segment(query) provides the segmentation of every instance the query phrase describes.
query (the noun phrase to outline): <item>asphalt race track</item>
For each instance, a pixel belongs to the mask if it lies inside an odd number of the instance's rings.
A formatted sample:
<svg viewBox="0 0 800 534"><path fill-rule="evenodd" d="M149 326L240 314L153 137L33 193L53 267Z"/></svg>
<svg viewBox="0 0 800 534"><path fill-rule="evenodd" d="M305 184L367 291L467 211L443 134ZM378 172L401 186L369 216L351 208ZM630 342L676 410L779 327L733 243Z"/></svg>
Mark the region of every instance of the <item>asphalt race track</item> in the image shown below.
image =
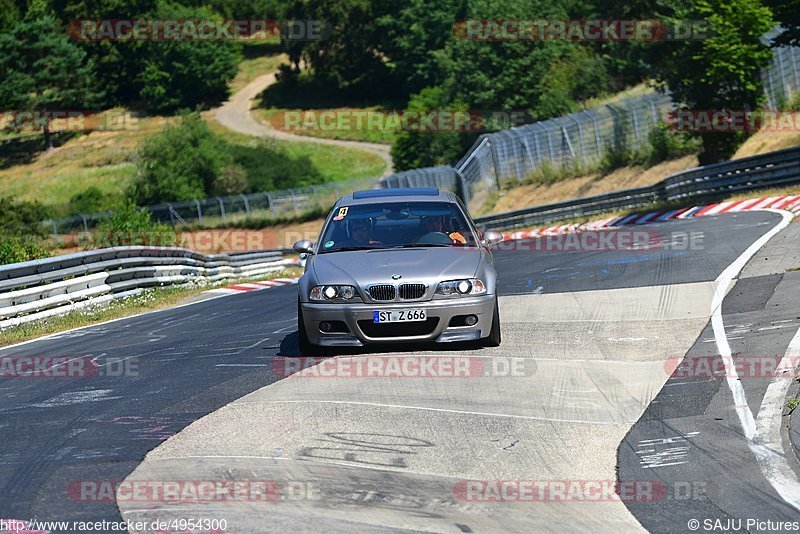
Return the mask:
<svg viewBox="0 0 800 534"><path fill-rule="evenodd" d="M0 350L0 356L95 357L103 372L87 378L0 378L0 518L73 521L198 517L225 518L230 532L360 532L413 531L460 532L570 530L685 532L689 519L799 520L800 509L787 502L797 476L792 454L784 478L766 474L777 465L773 452L791 448L767 403L794 393L795 380L773 384L765 376L683 375L675 369L684 356L720 359L720 334L728 340L733 360L765 356L779 362L800 330L800 272L785 272L798 265L799 225L789 225L755 253L732 290L718 289L731 264L784 219L776 212L747 212L622 228L613 250L574 250L564 242L536 240L506 244L496 252L504 342L497 350L462 345L358 350L336 357L353 361L389 355L462 357L486 371L472 378L308 378L275 371L284 359L297 356L295 285L216 298L181 307L93 326ZM251 479L272 481L283 492L273 501L168 502L160 500L85 498L75 488L88 481L123 481ZM463 491L467 481L495 481L636 481L656 486L657 498L576 502L555 498L502 501ZM299 482L315 488L315 495L284 500L288 485ZM780 429L757 434L766 441L753 443L743 430L748 411L757 429ZM627 232L638 232L650 246L626 246ZM497 361L522 371L513 375L499 371ZM724 296L720 314L713 319L713 303Z"/></svg>

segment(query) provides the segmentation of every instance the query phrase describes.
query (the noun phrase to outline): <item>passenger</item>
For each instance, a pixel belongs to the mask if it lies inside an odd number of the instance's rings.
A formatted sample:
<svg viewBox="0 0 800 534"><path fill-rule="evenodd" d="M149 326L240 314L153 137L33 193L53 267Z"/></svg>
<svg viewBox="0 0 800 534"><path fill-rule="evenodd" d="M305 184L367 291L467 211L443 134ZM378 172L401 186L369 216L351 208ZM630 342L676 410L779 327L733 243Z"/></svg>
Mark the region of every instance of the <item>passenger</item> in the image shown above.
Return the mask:
<svg viewBox="0 0 800 534"><path fill-rule="evenodd" d="M444 218L443 216L424 216L421 218L423 227L426 233L438 232L439 233L446 233L451 240L453 240L453 244L466 244L466 239L460 232L454 231L449 233L445 231Z"/></svg>

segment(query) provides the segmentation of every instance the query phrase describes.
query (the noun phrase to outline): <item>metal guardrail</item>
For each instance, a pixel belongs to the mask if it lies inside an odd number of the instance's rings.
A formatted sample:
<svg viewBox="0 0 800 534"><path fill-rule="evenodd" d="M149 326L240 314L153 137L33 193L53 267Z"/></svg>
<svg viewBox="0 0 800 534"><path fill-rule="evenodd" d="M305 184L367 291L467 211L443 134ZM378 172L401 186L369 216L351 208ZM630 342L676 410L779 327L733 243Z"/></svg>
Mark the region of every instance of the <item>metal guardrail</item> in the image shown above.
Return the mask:
<svg viewBox="0 0 800 534"><path fill-rule="evenodd" d="M202 280L213 281L236 277L255 276L273 272L298 260L282 258L286 250L265 251L251 253L206 255L183 248L130 246L110 248L0 266L0 330L23 323L59 314L97 302L135 294L149 287L185 283Z"/></svg>
<svg viewBox="0 0 800 534"><path fill-rule="evenodd" d="M688 199L714 199L739 191L788 185L800 183L800 147L771 152L756 156L694 168L671 175L655 185L604 194L544 205L493 215L482 216L475 219L477 225L483 229L511 229L618 210L640 207L657 202L667 202Z"/></svg>

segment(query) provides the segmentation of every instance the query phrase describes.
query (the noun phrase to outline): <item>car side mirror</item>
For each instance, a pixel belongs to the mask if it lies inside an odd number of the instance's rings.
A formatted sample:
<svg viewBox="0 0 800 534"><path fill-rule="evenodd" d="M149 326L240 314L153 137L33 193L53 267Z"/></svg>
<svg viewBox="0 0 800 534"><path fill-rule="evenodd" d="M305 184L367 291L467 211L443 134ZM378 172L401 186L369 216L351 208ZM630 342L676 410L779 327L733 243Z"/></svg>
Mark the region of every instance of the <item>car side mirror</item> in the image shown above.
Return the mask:
<svg viewBox="0 0 800 534"><path fill-rule="evenodd" d="M313 254L313 247L314 245L312 241L308 240L302 240L297 242L292 246L293 250L299 253Z"/></svg>
<svg viewBox="0 0 800 534"><path fill-rule="evenodd" d="M487 231L483 233L481 243L484 245L491 246L504 240L503 234L497 232L491 231Z"/></svg>

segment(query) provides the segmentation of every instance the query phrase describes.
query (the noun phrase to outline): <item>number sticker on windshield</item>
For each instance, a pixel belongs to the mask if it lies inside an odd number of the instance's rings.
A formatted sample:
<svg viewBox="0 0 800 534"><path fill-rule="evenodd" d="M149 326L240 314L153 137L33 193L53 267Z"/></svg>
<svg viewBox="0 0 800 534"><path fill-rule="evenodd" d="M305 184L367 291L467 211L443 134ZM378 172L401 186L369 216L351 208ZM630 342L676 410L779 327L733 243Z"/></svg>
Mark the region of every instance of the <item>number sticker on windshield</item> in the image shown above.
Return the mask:
<svg viewBox="0 0 800 534"><path fill-rule="evenodd" d="M339 209L338 215L333 218L334 221L339 221L345 218L348 212L349 208L350 207L343 207Z"/></svg>

